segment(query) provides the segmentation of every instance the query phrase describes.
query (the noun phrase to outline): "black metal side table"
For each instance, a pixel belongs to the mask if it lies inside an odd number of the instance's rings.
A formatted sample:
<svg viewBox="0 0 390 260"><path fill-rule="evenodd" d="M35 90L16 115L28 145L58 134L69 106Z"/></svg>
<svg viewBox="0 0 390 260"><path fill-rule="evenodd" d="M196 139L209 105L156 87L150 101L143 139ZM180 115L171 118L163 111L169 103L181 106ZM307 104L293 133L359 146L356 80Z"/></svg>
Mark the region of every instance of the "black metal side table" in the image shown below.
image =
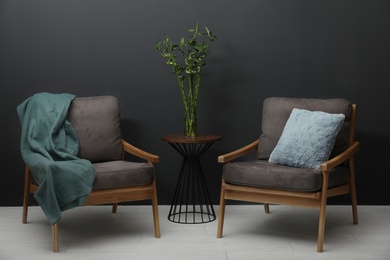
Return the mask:
<svg viewBox="0 0 390 260"><path fill-rule="evenodd" d="M182 155L183 159L181 169L168 216L168 220L176 223L191 224L207 223L215 220L216 218L215 212L213 208L212 203L200 162L200 158L215 142L220 140L221 136L208 134L206 135L198 135L194 138L186 137L182 134L170 134L162 137L162 140L168 142L176 151Z"/></svg>

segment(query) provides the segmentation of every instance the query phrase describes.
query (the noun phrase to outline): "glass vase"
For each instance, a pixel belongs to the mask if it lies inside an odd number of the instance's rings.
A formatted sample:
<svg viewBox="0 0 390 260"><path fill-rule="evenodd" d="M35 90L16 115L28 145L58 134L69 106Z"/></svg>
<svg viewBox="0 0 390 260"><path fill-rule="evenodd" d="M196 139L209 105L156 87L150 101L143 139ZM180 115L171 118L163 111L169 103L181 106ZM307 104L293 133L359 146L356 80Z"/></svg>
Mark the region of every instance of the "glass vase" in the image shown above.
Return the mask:
<svg viewBox="0 0 390 260"><path fill-rule="evenodd" d="M197 118L194 116L189 116L191 117L186 117L184 120L184 133L186 137L190 137L192 138L196 137L197 133Z"/></svg>

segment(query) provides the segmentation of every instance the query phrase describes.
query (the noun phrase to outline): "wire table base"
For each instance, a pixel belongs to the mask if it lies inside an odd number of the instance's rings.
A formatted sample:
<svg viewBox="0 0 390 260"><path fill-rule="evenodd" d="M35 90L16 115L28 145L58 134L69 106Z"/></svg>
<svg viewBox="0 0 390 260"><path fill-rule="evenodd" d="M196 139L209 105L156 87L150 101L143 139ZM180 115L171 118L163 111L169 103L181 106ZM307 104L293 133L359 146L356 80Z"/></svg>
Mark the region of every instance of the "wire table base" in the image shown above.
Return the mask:
<svg viewBox="0 0 390 260"><path fill-rule="evenodd" d="M220 136L209 135L194 139L174 139L166 137L162 139L167 141L176 151L182 155L183 159L179 176L168 216L168 220L176 223L189 224L198 224L211 222L215 220L216 216L202 168L200 161L200 157L212 146L214 142L220 139Z"/></svg>

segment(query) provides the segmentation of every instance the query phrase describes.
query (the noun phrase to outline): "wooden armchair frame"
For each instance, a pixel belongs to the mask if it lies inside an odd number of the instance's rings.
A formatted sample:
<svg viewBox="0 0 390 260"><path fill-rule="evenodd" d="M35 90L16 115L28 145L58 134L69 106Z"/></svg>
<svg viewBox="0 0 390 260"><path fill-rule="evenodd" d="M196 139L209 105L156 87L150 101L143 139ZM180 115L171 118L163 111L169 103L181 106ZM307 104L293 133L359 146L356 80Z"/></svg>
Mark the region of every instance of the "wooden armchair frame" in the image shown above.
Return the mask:
<svg viewBox="0 0 390 260"><path fill-rule="evenodd" d="M259 188L227 184L223 179L221 189L219 219L217 234L218 239L222 237L225 212L226 200L235 200L262 203L264 203L265 213L269 213L269 204L278 204L294 206L299 206L313 208L319 208L320 211L319 218L317 252L323 252L323 247L325 224L325 215L327 202L326 198L351 193L353 223L358 225L358 218L355 179L354 156L358 151L360 144L354 140L356 119L356 104L352 104L352 114L349 137L349 147L343 152L325 163L321 164L320 168L322 172L322 187L320 191L316 192L302 192L286 191L275 189ZM334 188L328 189L329 173L330 169L342 164L347 162L349 167L349 183ZM259 140L257 140L248 145L232 152L222 155L218 157L218 162L224 164L250 153L257 152L258 146L260 145Z"/></svg>
<svg viewBox="0 0 390 260"><path fill-rule="evenodd" d="M132 187L93 190L86 199L84 205L90 205L113 204L112 213L116 213L118 203L123 202L146 200L151 200L153 212L154 226L155 237L160 239L160 229L158 209L158 204L156 186L155 177L153 183L148 185ZM22 223L27 223L28 206L30 193L35 193L39 186L33 183L29 168L26 165L25 172L24 194L23 201L23 212ZM123 140L122 141L123 151L145 160L152 166L159 161L159 156L144 151L134 146ZM52 234L53 252L59 252L58 233L58 223L52 224Z"/></svg>

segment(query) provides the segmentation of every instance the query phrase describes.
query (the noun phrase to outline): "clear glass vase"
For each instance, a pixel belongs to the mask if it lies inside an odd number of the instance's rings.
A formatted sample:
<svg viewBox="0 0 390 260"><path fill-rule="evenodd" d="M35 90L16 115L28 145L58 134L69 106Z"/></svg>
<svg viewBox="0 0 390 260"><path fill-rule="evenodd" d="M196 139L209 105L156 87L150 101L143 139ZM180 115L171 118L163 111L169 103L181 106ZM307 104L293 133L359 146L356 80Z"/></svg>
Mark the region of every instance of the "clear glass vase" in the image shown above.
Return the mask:
<svg viewBox="0 0 390 260"><path fill-rule="evenodd" d="M197 133L197 118L194 116L189 116L184 119L184 133L186 137L190 137L192 138L196 137Z"/></svg>

